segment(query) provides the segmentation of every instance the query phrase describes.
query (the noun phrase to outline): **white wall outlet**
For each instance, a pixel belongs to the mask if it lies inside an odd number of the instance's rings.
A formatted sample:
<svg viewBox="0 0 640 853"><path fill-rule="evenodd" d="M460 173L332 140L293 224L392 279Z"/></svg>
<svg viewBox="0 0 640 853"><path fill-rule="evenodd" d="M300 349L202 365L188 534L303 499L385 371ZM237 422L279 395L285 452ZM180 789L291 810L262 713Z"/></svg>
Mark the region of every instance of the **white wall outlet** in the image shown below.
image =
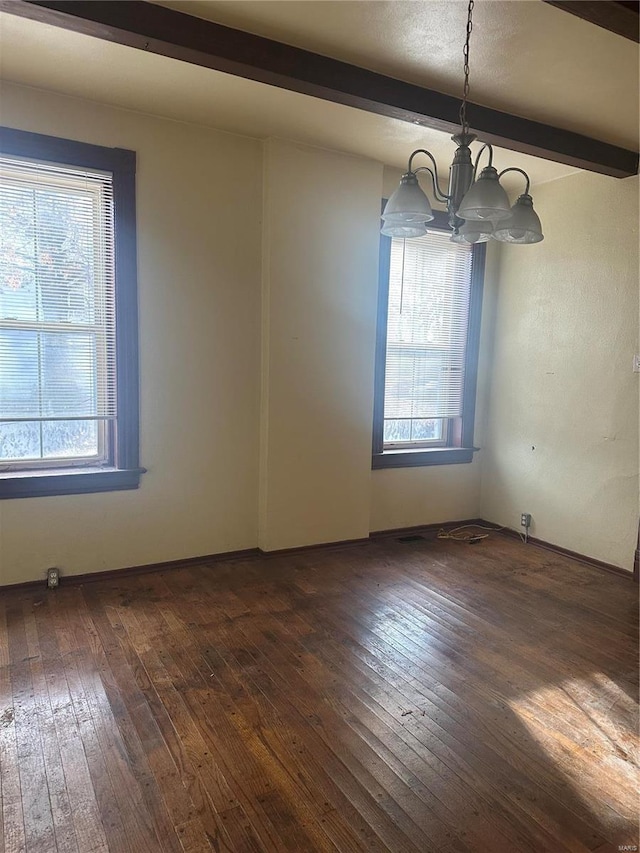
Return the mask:
<svg viewBox="0 0 640 853"><path fill-rule="evenodd" d="M640 354L635 354L633 360L633 371L637 373L640 373Z"/></svg>
<svg viewBox="0 0 640 853"><path fill-rule="evenodd" d="M58 568L49 568L47 571L47 587L50 589L56 589L59 585L59 578L60 574Z"/></svg>

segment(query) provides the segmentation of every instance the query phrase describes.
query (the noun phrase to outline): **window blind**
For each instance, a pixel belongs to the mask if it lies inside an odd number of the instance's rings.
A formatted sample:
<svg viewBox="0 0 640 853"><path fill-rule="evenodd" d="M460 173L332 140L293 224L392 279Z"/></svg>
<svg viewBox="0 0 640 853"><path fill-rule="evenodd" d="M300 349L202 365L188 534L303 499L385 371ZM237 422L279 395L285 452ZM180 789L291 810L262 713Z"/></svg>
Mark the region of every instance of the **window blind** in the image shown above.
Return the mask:
<svg viewBox="0 0 640 853"><path fill-rule="evenodd" d="M95 420L108 420L116 417L115 276L112 178L111 174L0 156L0 422Z"/></svg>
<svg viewBox="0 0 640 853"><path fill-rule="evenodd" d="M472 245L451 243L448 233L433 231L418 239L392 239L391 251L387 331L384 410L384 419L434 419L455 418L462 415L465 374L465 357L469 311L472 255Z"/></svg>

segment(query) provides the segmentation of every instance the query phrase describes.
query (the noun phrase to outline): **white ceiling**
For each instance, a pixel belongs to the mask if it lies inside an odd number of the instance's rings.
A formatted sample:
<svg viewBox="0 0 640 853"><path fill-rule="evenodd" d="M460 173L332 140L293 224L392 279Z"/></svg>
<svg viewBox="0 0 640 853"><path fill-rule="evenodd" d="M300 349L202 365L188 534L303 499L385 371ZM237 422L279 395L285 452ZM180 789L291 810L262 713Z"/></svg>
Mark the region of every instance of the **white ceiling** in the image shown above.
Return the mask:
<svg viewBox="0 0 640 853"><path fill-rule="evenodd" d="M11 81L174 119L194 122L258 138L280 136L372 158L401 168L413 147L428 147L434 152L445 173L454 147L445 134L213 71L13 16L0 13L0 75ZM638 136L638 46L537 0L477 0L471 52L471 100L595 136L609 142L636 148ZM162 4L300 46L456 95L461 84L461 50L467 4L458 0L396 0L390 2L336 2L329 0L300 2L189 0ZM496 159L499 169L511 164L526 169L536 184L576 171L567 166L499 150Z"/></svg>

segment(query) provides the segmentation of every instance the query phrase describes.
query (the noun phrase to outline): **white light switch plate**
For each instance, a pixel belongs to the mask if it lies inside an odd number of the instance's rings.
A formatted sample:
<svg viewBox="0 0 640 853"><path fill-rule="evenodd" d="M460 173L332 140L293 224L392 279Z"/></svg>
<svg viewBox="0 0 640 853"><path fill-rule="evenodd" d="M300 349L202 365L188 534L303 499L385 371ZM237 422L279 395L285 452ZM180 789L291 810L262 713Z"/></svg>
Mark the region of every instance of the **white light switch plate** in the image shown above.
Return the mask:
<svg viewBox="0 0 640 853"><path fill-rule="evenodd" d="M633 365L633 371L637 373L640 373L640 354L636 354L635 356L634 354Z"/></svg>

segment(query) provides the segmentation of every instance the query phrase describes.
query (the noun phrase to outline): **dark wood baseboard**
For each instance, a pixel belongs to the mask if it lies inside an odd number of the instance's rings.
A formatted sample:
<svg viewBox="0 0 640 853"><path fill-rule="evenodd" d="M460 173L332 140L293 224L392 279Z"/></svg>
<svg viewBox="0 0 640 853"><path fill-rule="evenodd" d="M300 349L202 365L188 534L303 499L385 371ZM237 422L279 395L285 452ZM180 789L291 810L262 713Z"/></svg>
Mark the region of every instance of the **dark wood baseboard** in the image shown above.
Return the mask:
<svg viewBox="0 0 640 853"><path fill-rule="evenodd" d="M68 575L61 574L60 583L66 585L79 585L92 582L116 579L127 576L157 572L178 568L232 560L237 560L260 556L261 552L256 548L239 550L162 562L102 571ZM41 586L46 589L46 580L43 576L42 580L35 580L4 585L0 585L0 591L13 591Z"/></svg>
<svg viewBox="0 0 640 853"><path fill-rule="evenodd" d="M263 558L275 557L283 555L342 548L365 544L373 538L397 535L406 535L417 532L434 531L444 528L448 529L464 524L472 523L478 520L468 521L444 522L440 524L373 532L369 537L267 551L259 548L253 548L181 559L137 566L71 575L61 575L60 582L66 586L70 584L76 585L140 574L169 570L173 568L191 566L224 561L258 557ZM45 577L41 579L12 584L0 585L0 590L13 591L41 586L45 588Z"/></svg>
<svg viewBox="0 0 640 853"><path fill-rule="evenodd" d="M395 528L373 531L370 534L370 539L397 537L412 535L426 535L435 534L442 529L449 530L470 525L482 525L486 523L483 520L478 518L455 521L451 521L399 528Z"/></svg>
<svg viewBox="0 0 640 853"><path fill-rule="evenodd" d="M387 538L417 534L427 535L434 534L443 529L448 530L467 525L483 524L482 520L477 518L458 521L450 521L432 524L414 526L410 527L394 528L370 532L368 537L324 543L267 551L258 548L260 554L266 557L290 554L301 553L311 550L333 549L365 544L379 538Z"/></svg>
<svg viewBox="0 0 640 853"><path fill-rule="evenodd" d="M366 544L374 540L419 535L429 538L435 537L440 529L450 530L465 526L478 525L490 528L505 536L520 539L518 531L478 518L399 528L372 531L368 537L268 551L258 548L246 549L168 561L138 566L65 576L61 574L61 583L65 585L78 585L128 576L169 570L176 568L257 557L264 559L286 555L351 547ZM527 543L567 557L586 565L637 581L640 573L640 547L636 550L633 573L624 569L569 550L530 536ZM44 579L5 585L0 585L0 590L8 592L37 587L46 588Z"/></svg>
<svg viewBox="0 0 640 853"><path fill-rule="evenodd" d="M634 578L633 573L625 569L570 550L546 541L533 537L529 536L527 544L529 544L572 559L583 564L621 576L630 579ZM488 527L492 527L501 534L510 538L522 539L521 534L516 530L509 528L500 526L491 522L483 521L482 523Z"/></svg>
<svg viewBox="0 0 640 853"><path fill-rule="evenodd" d="M265 558L282 556L287 555L293 555L310 551L337 549L366 544L370 542L370 537L364 537L355 539L332 541L334 542L321 543L267 551L260 548L257 550L259 555Z"/></svg>
<svg viewBox="0 0 640 853"><path fill-rule="evenodd" d="M490 528L510 538L521 540L521 535L517 530L506 528L480 518L476 518L455 522L450 522L371 532L371 538L386 537L400 537L414 534L435 535L441 529L450 530L458 527L479 525L478 526ZM586 565L631 579L638 582L640 570L640 547L636 550L633 573L622 568L570 550L546 541L533 537L528 537L528 544L568 557Z"/></svg>

